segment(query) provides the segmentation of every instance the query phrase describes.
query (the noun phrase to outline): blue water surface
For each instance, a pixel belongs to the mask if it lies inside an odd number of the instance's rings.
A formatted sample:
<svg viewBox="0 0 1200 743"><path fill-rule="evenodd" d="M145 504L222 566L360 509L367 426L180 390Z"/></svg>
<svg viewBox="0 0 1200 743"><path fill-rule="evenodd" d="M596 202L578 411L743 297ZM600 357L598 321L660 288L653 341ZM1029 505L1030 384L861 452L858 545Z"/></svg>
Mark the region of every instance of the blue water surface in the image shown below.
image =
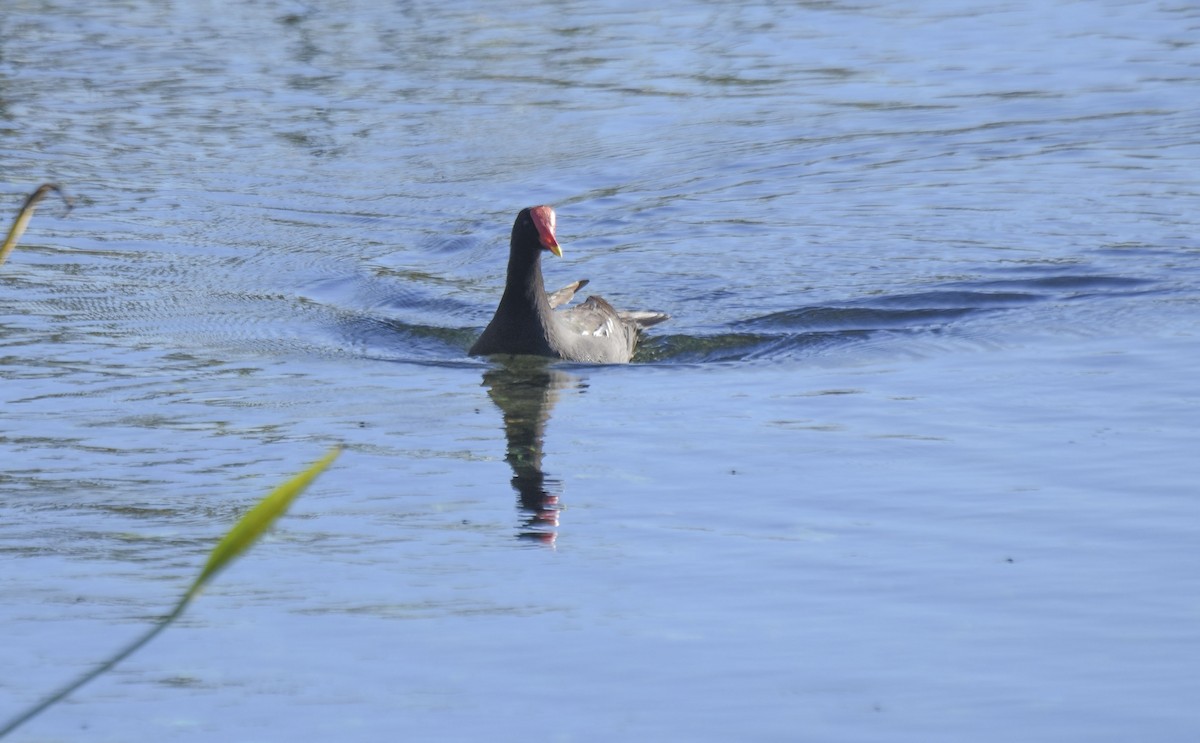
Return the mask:
<svg viewBox="0 0 1200 743"><path fill-rule="evenodd" d="M1198 677L1200 328L1200 9L1152 2L688 3L289 2L225 3L10 0L0 7L0 212L11 216L40 182L61 182L77 207L45 201L0 276L0 723L129 642L172 606L231 522L273 486L337 443L347 450L265 541L215 581L178 623L129 660L13 734L13 741L280 740L1079 741L1188 740L1200 733ZM564 258L545 258L548 283L580 279L619 307L668 311L629 366L505 363L465 355L502 291L509 226L524 205L555 204Z"/></svg>

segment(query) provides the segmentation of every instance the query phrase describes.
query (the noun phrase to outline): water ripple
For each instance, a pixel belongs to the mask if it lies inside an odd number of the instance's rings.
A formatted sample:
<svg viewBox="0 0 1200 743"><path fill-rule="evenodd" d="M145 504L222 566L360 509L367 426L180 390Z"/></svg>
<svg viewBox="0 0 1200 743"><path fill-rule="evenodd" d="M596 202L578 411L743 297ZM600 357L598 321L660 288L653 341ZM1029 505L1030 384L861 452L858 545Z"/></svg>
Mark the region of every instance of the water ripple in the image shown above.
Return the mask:
<svg viewBox="0 0 1200 743"><path fill-rule="evenodd" d="M638 355L639 362L717 362L800 358L829 353L852 346L891 344L898 353L910 352L924 345L944 345L949 337L974 346L988 346L1007 334L1003 314L1040 303L1051 303L1086 297L1110 297L1157 292L1157 281L1123 276L1065 274L1048 276L946 283L946 287L918 292L883 294L841 303L798 307L736 321L721 332L693 336L676 334L649 338ZM999 315L982 329L969 325L967 321L989 315Z"/></svg>

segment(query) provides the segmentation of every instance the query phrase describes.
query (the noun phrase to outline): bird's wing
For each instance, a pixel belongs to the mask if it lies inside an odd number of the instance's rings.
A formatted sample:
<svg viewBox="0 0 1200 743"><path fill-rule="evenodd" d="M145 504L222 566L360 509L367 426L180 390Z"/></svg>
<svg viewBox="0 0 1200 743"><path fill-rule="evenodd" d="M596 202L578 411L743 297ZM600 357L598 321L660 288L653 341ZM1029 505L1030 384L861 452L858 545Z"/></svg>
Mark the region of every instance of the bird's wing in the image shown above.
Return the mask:
<svg viewBox="0 0 1200 743"><path fill-rule="evenodd" d="M549 304L552 309L565 305L571 301L577 291L589 283L589 279L582 279L559 289L552 293L548 296Z"/></svg>
<svg viewBox="0 0 1200 743"><path fill-rule="evenodd" d="M611 337L620 334L623 341L626 325L614 308L602 297L590 296L582 303L569 309L561 311L557 314L571 332L577 335L601 338Z"/></svg>

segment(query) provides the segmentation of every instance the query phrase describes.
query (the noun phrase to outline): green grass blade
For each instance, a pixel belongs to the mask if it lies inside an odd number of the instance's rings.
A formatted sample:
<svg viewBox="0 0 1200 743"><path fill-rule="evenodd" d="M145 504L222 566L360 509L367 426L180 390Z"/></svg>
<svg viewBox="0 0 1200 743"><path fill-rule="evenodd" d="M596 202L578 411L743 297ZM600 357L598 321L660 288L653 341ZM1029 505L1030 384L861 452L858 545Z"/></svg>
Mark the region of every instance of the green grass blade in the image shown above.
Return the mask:
<svg viewBox="0 0 1200 743"><path fill-rule="evenodd" d="M321 459L302 472L275 489L239 520L214 549L200 575L168 615L159 620L152 628L105 661L0 726L1 739L48 708L61 701L75 691L112 668L146 644L179 617L200 588L219 570L251 546L256 540L288 507L295 498L340 455L340 447L335 447Z"/></svg>
<svg viewBox="0 0 1200 743"><path fill-rule="evenodd" d="M28 197L10 228L4 241L0 246L0 265L4 262L26 229L37 205L49 192L53 191L59 194L67 204L68 212L73 204L57 184L43 184Z"/></svg>
<svg viewBox="0 0 1200 743"><path fill-rule="evenodd" d="M244 515L215 547L202 571L188 591L185 597L190 598L215 574L251 546L272 523L285 512L297 495L301 492L337 458L341 448L335 448L304 471L276 488L259 503Z"/></svg>

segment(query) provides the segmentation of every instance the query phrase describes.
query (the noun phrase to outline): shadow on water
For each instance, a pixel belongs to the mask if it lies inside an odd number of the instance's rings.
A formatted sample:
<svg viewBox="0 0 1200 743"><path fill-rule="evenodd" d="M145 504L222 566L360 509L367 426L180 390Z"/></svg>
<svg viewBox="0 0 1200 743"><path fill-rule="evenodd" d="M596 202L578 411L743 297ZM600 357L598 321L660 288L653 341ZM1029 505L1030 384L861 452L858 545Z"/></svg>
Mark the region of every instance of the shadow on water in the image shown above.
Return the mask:
<svg viewBox="0 0 1200 743"><path fill-rule="evenodd" d="M564 371L551 367L551 360L532 357L496 357L497 365L483 373L483 385L502 414L507 444L505 458L512 470L511 484L517 495L521 519L518 529L519 538L549 543L555 540L563 484L562 480L546 475L542 466L545 429L560 390L584 385L580 379Z"/></svg>

